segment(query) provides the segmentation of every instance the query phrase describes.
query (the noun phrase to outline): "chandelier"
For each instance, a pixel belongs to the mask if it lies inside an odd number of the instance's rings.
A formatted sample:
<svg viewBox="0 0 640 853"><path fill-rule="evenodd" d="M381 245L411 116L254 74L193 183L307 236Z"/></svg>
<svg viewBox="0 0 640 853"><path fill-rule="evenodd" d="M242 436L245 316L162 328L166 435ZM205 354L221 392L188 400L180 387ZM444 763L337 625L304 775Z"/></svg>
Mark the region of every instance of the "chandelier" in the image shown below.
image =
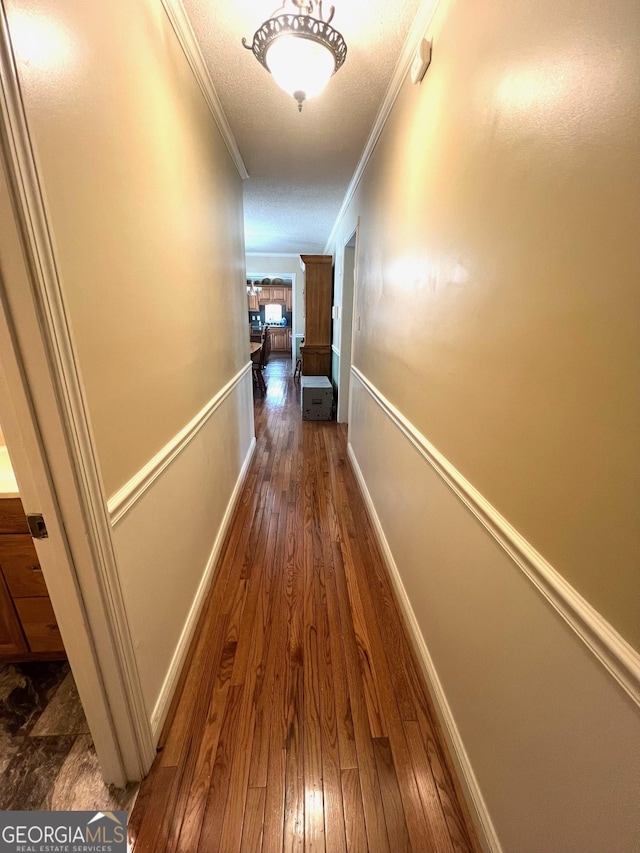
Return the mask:
<svg viewBox="0 0 640 853"><path fill-rule="evenodd" d="M330 25L335 9L330 7L327 18L324 18L322 0L284 0L283 4L255 31L251 46L244 37L241 42L272 75L279 86L296 99L300 113L304 101L317 95L324 89L330 78L345 62L347 47L342 35Z"/></svg>

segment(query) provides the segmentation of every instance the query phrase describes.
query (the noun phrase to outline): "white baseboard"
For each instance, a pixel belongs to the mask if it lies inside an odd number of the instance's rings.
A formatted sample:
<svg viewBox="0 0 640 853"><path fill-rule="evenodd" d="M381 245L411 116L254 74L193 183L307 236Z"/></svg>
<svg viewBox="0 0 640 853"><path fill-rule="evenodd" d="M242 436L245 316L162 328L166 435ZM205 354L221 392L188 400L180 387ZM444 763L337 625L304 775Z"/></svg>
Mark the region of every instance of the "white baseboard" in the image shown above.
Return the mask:
<svg viewBox="0 0 640 853"><path fill-rule="evenodd" d="M475 775L431 656L425 642L377 513L358 462L351 445L348 444L348 455L367 509L405 620L414 649L428 685L454 761L483 847L489 853L502 853L502 849Z"/></svg>
<svg viewBox="0 0 640 853"><path fill-rule="evenodd" d="M219 529L195 596L151 717L150 723L154 743L158 742L182 669L209 589L213 580L218 560L233 514L242 491L248 470L255 451L256 441L255 436L251 443Z"/></svg>

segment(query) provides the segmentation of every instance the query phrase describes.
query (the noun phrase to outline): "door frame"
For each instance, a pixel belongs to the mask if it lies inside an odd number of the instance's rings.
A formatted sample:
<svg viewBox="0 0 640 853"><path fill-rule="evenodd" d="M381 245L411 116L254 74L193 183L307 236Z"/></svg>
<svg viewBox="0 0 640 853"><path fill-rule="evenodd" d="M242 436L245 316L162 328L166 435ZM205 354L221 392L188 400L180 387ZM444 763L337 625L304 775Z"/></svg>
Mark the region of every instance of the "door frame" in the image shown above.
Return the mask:
<svg viewBox="0 0 640 853"><path fill-rule="evenodd" d="M358 217L355 227L343 242L341 263L342 267L342 284L340 314L340 359L338 393L337 422L351 422L351 400L350 387L351 367L353 362L354 324L354 310L356 298L358 255L359 225L360 221ZM345 313L345 278L347 249L353 249L354 262L353 269L353 279L351 283L351 300ZM353 247L349 246L353 242Z"/></svg>
<svg viewBox="0 0 640 853"><path fill-rule="evenodd" d="M274 279L275 278L284 278L292 280L292 319L291 326L292 338L291 351L292 365L291 372L293 373L295 362L296 340L296 289L297 273L285 272L254 272L250 273L246 273L246 277L257 277Z"/></svg>
<svg viewBox="0 0 640 853"><path fill-rule="evenodd" d="M36 549L105 780L120 786L146 775L155 755L148 713L145 709L135 655L120 583L108 511L63 290L57 266L51 228L28 127L4 7L0 4L0 291L0 415L25 511L44 515L49 538L36 541Z"/></svg>

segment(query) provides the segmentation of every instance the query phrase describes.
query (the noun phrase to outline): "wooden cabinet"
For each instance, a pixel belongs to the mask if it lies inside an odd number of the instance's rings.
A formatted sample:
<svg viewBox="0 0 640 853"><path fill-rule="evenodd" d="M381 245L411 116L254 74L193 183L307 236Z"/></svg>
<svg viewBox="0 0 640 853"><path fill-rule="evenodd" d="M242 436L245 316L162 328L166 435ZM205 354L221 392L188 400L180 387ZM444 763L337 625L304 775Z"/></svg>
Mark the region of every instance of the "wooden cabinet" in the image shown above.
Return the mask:
<svg viewBox="0 0 640 853"><path fill-rule="evenodd" d="M259 313L260 307L271 303L282 304L284 311L291 312L293 309L292 287L285 284L277 285L261 285L262 289L254 295L248 295L248 311Z"/></svg>
<svg viewBox="0 0 640 853"><path fill-rule="evenodd" d="M301 348L302 360L302 374L307 375L331 376L331 315L332 293L332 257L321 255L300 255L305 267L305 341Z"/></svg>
<svg viewBox="0 0 640 853"><path fill-rule="evenodd" d="M271 297L270 301L274 303L284 303L285 299L285 288L282 286L271 286L270 290L271 292Z"/></svg>
<svg viewBox="0 0 640 853"><path fill-rule="evenodd" d="M290 327L286 327L270 326L271 348L273 352L291 352L291 331Z"/></svg>
<svg viewBox="0 0 640 853"><path fill-rule="evenodd" d="M0 498L0 660L27 660L45 657L49 659L64 657L64 648L37 555L28 527L20 498Z"/></svg>

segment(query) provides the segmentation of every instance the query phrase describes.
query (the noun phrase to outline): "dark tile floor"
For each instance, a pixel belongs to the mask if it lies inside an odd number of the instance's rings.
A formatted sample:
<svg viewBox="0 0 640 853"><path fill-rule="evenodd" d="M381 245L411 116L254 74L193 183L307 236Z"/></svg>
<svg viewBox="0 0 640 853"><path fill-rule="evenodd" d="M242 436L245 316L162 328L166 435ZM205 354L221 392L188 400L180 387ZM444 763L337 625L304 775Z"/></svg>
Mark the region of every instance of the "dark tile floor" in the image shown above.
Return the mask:
<svg viewBox="0 0 640 853"><path fill-rule="evenodd" d="M0 665L0 810L63 809L85 810L126 809L131 807L137 786L121 790L106 786L102 779L95 751L73 678L67 661Z"/></svg>

